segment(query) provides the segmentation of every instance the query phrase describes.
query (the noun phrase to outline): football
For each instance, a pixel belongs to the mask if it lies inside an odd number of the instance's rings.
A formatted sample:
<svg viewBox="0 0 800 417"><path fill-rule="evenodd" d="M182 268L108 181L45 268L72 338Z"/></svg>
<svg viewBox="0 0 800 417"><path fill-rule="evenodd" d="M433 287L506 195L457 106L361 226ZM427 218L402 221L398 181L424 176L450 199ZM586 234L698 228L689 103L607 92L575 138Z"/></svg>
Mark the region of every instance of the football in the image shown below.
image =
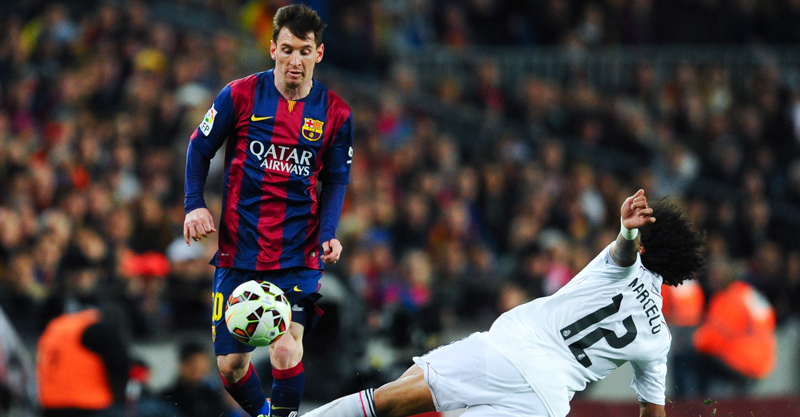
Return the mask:
<svg viewBox="0 0 800 417"><path fill-rule="evenodd" d="M226 324L229 331L240 342L253 346L267 346L280 338L289 328L291 321L291 305L281 289L275 284L265 281L258 281L252 280L239 285L228 298L225 313Z"/></svg>

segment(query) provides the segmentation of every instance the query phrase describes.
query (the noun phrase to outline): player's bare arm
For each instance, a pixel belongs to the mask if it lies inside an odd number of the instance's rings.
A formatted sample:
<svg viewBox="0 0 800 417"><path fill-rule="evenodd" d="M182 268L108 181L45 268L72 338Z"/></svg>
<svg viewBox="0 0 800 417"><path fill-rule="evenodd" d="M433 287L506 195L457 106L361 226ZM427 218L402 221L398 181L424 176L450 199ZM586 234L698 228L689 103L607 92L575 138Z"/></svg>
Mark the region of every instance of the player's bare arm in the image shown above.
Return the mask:
<svg viewBox="0 0 800 417"><path fill-rule="evenodd" d="M211 233L216 232L213 216L208 208L199 208L190 212L186 215L183 230L186 243L191 246L191 240L198 241L203 237L207 237Z"/></svg>
<svg viewBox="0 0 800 417"><path fill-rule="evenodd" d="M640 189L632 196L627 198L621 207L621 220L622 230L610 250L610 254L612 258L618 266L627 267L633 265L636 261L636 256L640 249L640 236L638 232L638 228L646 225L655 222L656 218L652 217L653 209L648 206L644 190Z"/></svg>
<svg viewBox="0 0 800 417"><path fill-rule="evenodd" d="M660 405L649 403L640 402L640 417L666 417L665 407L662 405Z"/></svg>

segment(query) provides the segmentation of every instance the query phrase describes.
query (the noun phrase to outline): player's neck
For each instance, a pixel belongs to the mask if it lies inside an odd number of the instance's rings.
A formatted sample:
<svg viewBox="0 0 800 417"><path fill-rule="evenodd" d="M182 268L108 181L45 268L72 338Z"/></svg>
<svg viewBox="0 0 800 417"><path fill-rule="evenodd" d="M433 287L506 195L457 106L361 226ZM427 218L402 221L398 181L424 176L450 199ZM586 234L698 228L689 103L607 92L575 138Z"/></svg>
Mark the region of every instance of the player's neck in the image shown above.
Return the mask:
<svg viewBox="0 0 800 417"><path fill-rule="evenodd" d="M285 83L280 80L280 82L276 76L275 81L275 85L281 95L286 99L295 101L300 100L304 98L309 95L312 89L313 85L313 79L310 78L307 82L302 83L298 88L291 88L287 87Z"/></svg>

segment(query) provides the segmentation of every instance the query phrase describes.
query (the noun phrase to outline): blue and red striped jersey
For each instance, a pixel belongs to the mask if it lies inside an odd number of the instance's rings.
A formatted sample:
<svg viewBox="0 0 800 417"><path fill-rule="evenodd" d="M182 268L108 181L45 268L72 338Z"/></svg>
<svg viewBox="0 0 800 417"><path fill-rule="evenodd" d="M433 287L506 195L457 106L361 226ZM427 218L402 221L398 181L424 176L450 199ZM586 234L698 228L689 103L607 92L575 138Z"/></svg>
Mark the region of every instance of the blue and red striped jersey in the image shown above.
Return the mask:
<svg viewBox="0 0 800 417"><path fill-rule="evenodd" d="M322 268L319 239L320 229L316 188L318 180L324 184L348 184L352 158L352 118L350 109L340 97L314 79L312 91L303 99L295 101L285 99L275 87L273 71L269 70L234 81L224 87L192 136L190 146L210 160L227 138L223 187L223 204L219 228L219 249L212 262L215 266L254 270L273 270L294 267Z"/></svg>

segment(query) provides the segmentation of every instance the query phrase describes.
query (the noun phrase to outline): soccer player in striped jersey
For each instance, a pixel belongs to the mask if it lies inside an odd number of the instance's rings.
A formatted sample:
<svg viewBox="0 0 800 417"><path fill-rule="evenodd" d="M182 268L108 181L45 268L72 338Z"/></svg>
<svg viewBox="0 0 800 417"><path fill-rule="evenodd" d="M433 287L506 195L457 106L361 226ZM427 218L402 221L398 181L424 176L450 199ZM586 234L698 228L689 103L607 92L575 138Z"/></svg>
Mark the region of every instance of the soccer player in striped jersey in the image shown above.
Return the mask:
<svg viewBox="0 0 800 417"><path fill-rule="evenodd" d="M296 416L304 386L302 338L305 330L312 328L321 312L315 303L324 264L336 263L343 248L335 236L353 156L351 111L342 99L312 77L314 68L323 58L322 32L325 26L315 11L304 5L289 5L278 10L274 18L270 53L275 62L275 68L233 81L223 88L189 141L186 167L184 236L188 244L217 231L212 214L205 205L203 193L210 160L227 139L224 167L223 202L219 230L218 250L211 262L216 266L213 288L214 306L212 330L217 361L226 389L250 415ZM292 322L288 333L269 346L274 379L270 404L261 388L259 379L250 362L250 353L254 348L238 342L230 335L224 322L223 305L234 288L244 282L253 279L271 281L284 290L293 306ZM321 193L317 199L317 181L322 182Z"/></svg>
<svg viewBox="0 0 800 417"><path fill-rule="evenodd" d="M512 309L499 317L488 332L477 333L413 359L415 364L398 379L375 390L370 389L341 398L309 413L304 417L401 417L431 411L446 411L467 407L464 417L500 417L504 416L563 417L569 413L569 401L590 382L600 380L627 361L631 363L634 375L632 384L640 403L640 417L665 417L665 386L670 335L661 313L661 283L674 286L694 277L704 265L705 241L703 234L695 231L680 209L662 199L649 206L642 189L635 194L626 199L621 208L621 231L618 237L565 286L551 296L540 298Z"/></svg>

